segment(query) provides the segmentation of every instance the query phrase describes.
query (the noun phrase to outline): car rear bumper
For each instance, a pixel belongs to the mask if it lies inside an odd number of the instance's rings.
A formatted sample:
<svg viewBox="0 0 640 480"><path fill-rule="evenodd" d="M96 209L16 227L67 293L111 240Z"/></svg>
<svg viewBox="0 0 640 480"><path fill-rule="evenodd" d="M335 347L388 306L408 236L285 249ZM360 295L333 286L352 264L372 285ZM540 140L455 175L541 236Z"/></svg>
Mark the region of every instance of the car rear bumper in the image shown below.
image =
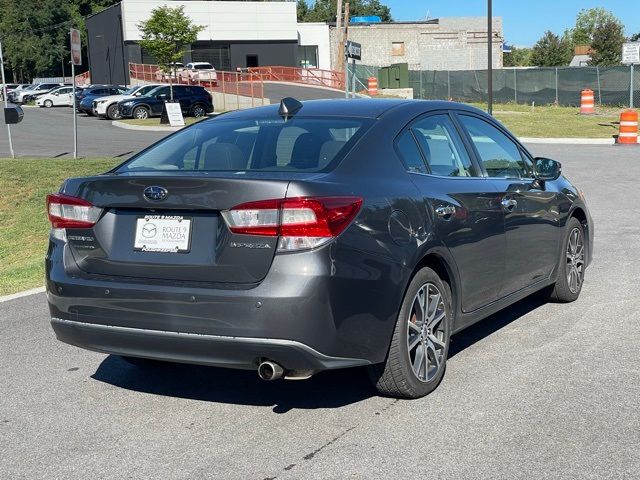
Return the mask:
<svg viewBox="0 0 640 480"><path fill-rule="evenodd" d="M337 262L331 246L293 255L276 255L269 273L260 283L249 285L227 285L147 280L86 274L78 269L67 246L53 238L46 258L47 296L54 330L60 340L84 348L118 355L147 357L162 360L242 368L256 368L259 359L271 359L289 370L319 370L372 364L384 361L395 324L402 285L392 285L380 275L362 276L360 267ZM397 271L391 278L402 278L401 266L390 266Z"/></svg>
<svg viewBox="0 0 640 480"><path fill-rule="evenodd" d="M243 369L256 369L258 365L257 359L264 358L278 363L288 369L315 371L364 365L370 364L365 360L327 356L302 343L291 340L223 336L152 330L86 323L55 318L51 318L51 324L58 340L90 350L104 353L162 360L166 361Z"/></svg>

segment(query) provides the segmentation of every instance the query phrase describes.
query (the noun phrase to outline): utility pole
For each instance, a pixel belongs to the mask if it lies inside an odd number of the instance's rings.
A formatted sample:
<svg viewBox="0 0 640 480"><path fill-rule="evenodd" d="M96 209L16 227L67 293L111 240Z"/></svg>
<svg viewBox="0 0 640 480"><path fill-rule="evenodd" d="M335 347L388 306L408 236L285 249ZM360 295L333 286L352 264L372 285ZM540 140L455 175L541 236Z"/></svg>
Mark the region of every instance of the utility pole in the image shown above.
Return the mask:
<svg viewBox="0 0 640 480"><path fill-rule="evenodd" d="M342 41L343 51L345 70L345 92L347 99L349 96L349 65L348 60L345 49L348 38L348 28L350 12L350 5L348 2L345 4L344 17L344 22L343 37Z"/></svg>
<svg viewBox="0 0 640 480"><path fill-rule="evenodd" d="M6 84L4 68L4 60L2 48L2 42L0 39L0 66L2 85L4 102L5 104L5 108L8 108L8 104ZM11 158L15 158L15 153L13 147L12 141L11 126L7 122L7 130L8 134L9 146Z"/></svg>
<svg viewBox="0 0 640 480"><path fill-rule="evenodd" d="M336 26L338 49L336 65L336 70L338 71L342 70L343 60L345 55L342 28L342 18L343 14L342 9L343 4L342 0L337 0L337 7Z"/></svg>
<svg viewBox="0 0 640 480"><path fill-rule="evenodd" d="M487 33L488 37L488 77L487 81L488 95L488 113L492 116L493 108L493 57L492 52L493 36L492 21L493 17L492 12L492 0L488 0L488 11L487 15L488 27Z"/></svg>

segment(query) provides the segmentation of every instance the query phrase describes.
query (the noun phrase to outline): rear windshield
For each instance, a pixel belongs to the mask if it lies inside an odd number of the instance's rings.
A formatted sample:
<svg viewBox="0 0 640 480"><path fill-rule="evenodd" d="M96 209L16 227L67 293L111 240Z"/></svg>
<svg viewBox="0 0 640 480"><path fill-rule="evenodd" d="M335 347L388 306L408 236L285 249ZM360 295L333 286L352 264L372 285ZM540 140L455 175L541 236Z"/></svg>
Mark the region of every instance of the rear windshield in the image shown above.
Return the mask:
<svg viewBox="0 0 640 480"><path fill-rule="evenodd" d="M298 171L311 172L328 171L334 168L344 155L371 125L372 119L336 117L282 119L281 117L255 120L230 120L216 119L201 122L167 138L119 167L116 172L169 170L190 171Z"/></svg>

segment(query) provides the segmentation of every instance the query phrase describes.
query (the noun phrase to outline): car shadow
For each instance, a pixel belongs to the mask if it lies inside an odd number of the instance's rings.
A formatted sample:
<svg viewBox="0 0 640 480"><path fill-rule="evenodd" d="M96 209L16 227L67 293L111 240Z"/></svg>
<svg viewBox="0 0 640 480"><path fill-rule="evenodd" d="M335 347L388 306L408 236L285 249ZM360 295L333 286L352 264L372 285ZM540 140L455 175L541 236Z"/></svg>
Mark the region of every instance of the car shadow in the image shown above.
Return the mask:
<svg viewBox="0 0 640 480"><path fill-rule="evenodd" d="M132 365L117 356L109 355L91 377L95 380L126 389L139 392L208 402L272 407L274 413L282 414L294 409L338 408L365 400L378 394L369 383L366 369L359 368L321 372L308 380L265 382L259 379L255 371L234 370L194 365L162 363L143 367ZM449 353L449 359L546 303L540 295L533 295L499 312L453 336Z"/></svg>
<svg viewBox="0 0 640 480"><path fill-rule="evenodd" d="M293 409L337 408L356 403L376 395L369 383L365 369L359 368L322 372L307 380L266 382L259 379L255 371L238 370L183 364L161 364L141 367L132 365L117 356L110 355L100 365L92 377L93 379L130 390L147 393L209 402L273 407L273 413L285 413Z"/></svg>
<svg viewBox="0 0 640 480"><path fill-rule="evenodd" d="M542 294L536 293L514 304L509 307L486 318L458 333L453 336L452 335L448 358L451 358L471 346L484 339L527 314L536 309L546 304L547 301Z"/></svg>

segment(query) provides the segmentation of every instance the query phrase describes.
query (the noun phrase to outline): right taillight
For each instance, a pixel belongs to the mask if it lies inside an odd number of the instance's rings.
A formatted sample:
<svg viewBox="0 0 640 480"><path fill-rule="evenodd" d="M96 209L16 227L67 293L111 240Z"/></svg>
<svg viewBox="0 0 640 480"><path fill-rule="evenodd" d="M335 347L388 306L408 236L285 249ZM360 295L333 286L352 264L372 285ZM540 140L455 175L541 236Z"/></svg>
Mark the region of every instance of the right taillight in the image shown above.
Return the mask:
<svg viewBox="0 0 640 480"><path fill-rule="evenodd" d="M233 233L266 236L279 236L278 251L291 251L314 248L328 242L340 234L352 221L360 210L362 203L362 199L358 197L303 197L287 199L261 201L242 204L222 213L229 228Z"/></svg>
<svg viewBox="0 0 640 480"><path fill-rule="evenodd" d="M49 194L46 198L48 217L53 229L72 228L89 228L93 227L101 215L102 209L94 206L89 202L83 199L62 194Z"/></svg>

